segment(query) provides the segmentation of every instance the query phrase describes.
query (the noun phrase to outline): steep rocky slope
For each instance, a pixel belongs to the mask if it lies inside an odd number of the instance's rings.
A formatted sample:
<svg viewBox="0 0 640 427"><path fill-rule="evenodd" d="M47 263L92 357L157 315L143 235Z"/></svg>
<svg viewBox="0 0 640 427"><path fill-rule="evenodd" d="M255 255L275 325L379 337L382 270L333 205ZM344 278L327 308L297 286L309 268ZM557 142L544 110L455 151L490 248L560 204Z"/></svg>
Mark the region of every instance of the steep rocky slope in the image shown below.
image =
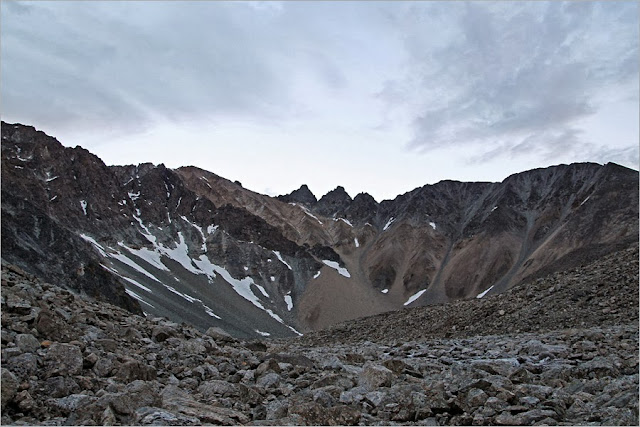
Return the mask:
<svg viewBox="0 0 640 427"><path fill-rule="evenodd" d="M352 198L340 186L318 200L305 185L289 195L273 198L244 189L241 185L195 167L172 169L150 164L109 167L83 148L65 148L56 140L28 126L2 123L2 258L42 278L139 313L189 322L202 331L215 325L238 337L291 336L347 320L411 306L427 305L503 292L520 282L569 268L638 242L638 172L613 164L601 165L588 163L557 166L515 174L501 183L466 183L447 181L422 187L391 200L378 202L365 192Z"/></svg>
<svg viewBox="0 0 640 427"><path fill-rule="evenodd" d="M350 321L327 329L307 334L299 340L308 345L355 344L367 340L390 343L431 338L444 338L449 337L464 338L481 335L537 333L560 329L605 327L626 324L637 325L639 320L639 247L635 246L608 255L599 260L518 285L501 294L425 307L416 307Z"/></svg>
<svg viewBox="0 0 640 427"><path fill-rule="evenodd" d="M447 325L437 325L443 313L438 307L422 307L356 322L350 331L344 325L330 332L285 340L239 341L211 327L205 334L190 326L159 318L142 317L106 303L99 303L42 281L12 265L2 264L2 402L2 425L201 425L208 424L293 425L577 425L638 425L638 252L636 247L613 257L528 285L519 285L509 293L450 305ZM523 321L510 328L512 310L531 316L531 325ZM569 308L559 314L541 307L545 305Z"/></svg>

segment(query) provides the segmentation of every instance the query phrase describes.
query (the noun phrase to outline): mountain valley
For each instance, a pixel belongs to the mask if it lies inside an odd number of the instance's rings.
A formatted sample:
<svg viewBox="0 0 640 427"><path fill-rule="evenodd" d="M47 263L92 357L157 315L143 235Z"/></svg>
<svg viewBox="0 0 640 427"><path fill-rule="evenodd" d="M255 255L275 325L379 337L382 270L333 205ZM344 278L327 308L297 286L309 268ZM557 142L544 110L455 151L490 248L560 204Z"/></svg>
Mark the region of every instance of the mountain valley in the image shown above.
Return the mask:
<svg viewBox="0 0 640 427"><path fill-rule="evenodd" d="M424 186L390 200L378 202L365 192L352 198L340 186L318 200L306 186L278 198L261 195L207 171L192 166L170 169L160 165L109 166L81 147L69 148L34 127L2 123L2 259L51 283L122 307L133 313L167 317L176 322L188 322L203 331L216 326L241 339L296 336L353 319L411 307L424 306L503 293L514 286L597 259L638 243L638 172L615 164L584 163L537 169L510 176L501 183L444 181Z"/></svg>

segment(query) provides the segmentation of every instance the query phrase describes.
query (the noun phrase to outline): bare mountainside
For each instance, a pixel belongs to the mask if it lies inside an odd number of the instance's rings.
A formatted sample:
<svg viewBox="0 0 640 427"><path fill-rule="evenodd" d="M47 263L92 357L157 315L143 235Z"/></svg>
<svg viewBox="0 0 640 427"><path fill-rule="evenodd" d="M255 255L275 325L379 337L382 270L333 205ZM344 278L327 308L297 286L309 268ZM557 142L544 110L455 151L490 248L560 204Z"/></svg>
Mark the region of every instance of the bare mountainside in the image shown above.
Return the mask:
<svg viewBox="0 0 640 427"><path fill-rule="evenodd" d="M238 337L291 336L351 319L412 306L420 306L501 293L520 283L596 259L618 249L638 244L638 172L615 164L582 163L537 169L510 176L501 183L469 183L442 181L379 203L366 193L352 198L340 187L317 200L306 186L278 199L259 194L196 166L170 169L160 165L109 166L83 148L64 148L57 140L29 126L2 123L2 258L39 277L90 296L112 302L131 311L191 323L203 331L215 325Z"/></svg>

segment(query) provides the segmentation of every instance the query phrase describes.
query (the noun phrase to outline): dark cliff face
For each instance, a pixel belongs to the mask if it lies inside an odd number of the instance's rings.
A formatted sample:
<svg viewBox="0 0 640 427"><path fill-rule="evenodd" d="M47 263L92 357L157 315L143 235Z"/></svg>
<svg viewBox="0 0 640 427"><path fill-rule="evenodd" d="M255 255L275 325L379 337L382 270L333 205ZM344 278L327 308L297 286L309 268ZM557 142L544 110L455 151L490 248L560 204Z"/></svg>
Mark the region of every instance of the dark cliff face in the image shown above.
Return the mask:
<svg viewBox="0 0 640 427"><path fill-rule="evenodd" d="M317 200L305 185L288 195L272 199L193 166L171 170L162 165L109 166L83 148L64 148L57 140L29 126L2 124L2 258L42 278L135 311L192 323L203 330L214 325L242 337L293 335L298 330L315 329L353 318L401 308L475 297L482 292L499 293L524 280L572 267L637 242L638 236L638 172L613 164L584 163L556 166L514 174L500 183L441 181L379 203L365 192L352 199L341 186Z"/></svg>
<svg viewBox="0 0 640 427"><path fill-rule="evenodd" d="M31 127L2 124L2 258L48 281L62 283L78 292L114 303L135 313L142 313L138 302L127 295L120 279L104 270L100 265L101 260L88 244L74 232L80 227L87 230L113 227L118 223L116 205L109 195L119 192L117 182L100 159L81 148L64 148L55 140Z"/></svg>

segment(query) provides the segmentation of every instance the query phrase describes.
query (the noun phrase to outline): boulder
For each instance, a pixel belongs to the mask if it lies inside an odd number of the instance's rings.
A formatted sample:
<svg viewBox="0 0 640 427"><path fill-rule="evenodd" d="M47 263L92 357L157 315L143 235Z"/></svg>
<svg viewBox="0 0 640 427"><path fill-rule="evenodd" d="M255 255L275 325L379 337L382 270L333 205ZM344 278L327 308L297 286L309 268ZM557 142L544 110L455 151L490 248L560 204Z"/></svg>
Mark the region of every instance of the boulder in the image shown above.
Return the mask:
<svg viewBox="0 0 640 427"><path fill-rule="evenodd" d="M47 373L47 377L58 375L78 375L82 372L83 366L83 357L80 348L74 345L61 343L53 343L49 348L46 354L45 358Z"/></svg>
<svg viewBox="0 0 640 427"><path fill-rule="evenodd" d="M2 408L4 408L6 404L12 400L17 392L19 383L17 378L12 372L5 368L2 368L1 371L0 382L1 404Z"/></svg>
<svg viewBox="0 0 640 427"><path fill-rule="evenodd" d="M391 385L394 375L392 371L385 367L371 363L366 363L358 379L358 385L362 386L369 389L376 389L380 387L388 387Z"/></svg>

